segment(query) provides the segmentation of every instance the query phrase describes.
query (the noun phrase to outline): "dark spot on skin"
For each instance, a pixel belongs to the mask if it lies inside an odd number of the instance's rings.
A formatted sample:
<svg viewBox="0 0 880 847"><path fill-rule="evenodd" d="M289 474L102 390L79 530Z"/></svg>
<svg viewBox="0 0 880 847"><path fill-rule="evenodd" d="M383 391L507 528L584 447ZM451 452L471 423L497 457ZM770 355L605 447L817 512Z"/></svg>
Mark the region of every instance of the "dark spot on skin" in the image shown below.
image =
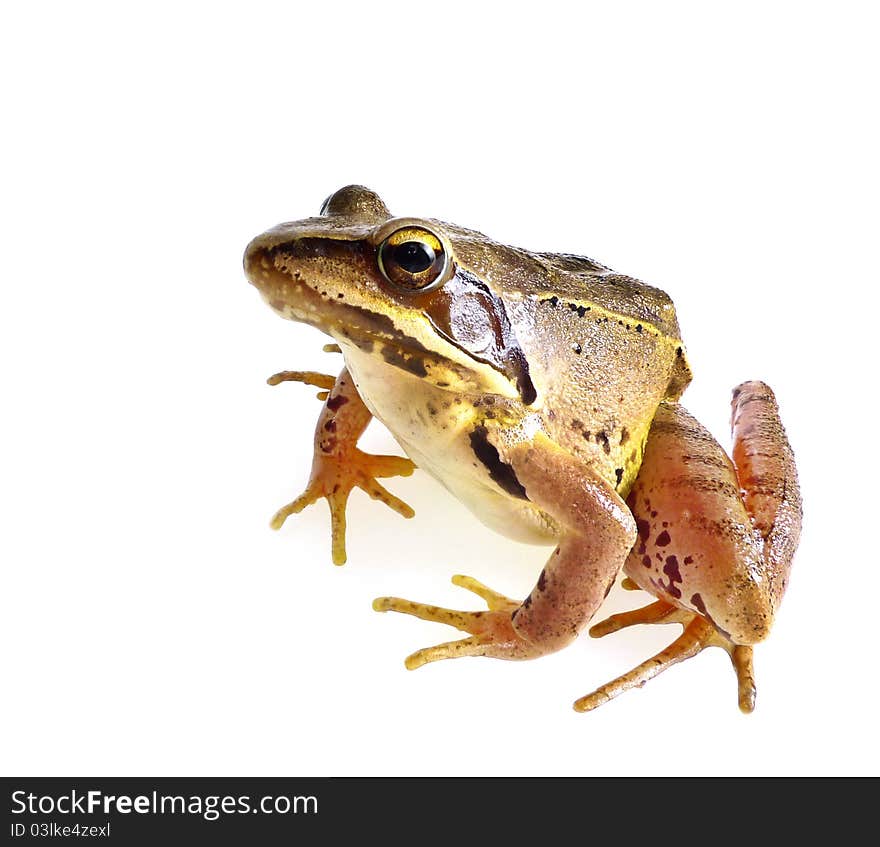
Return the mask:
<svg viewBox="0 0 880 847"><path fill-rule="evenodd" d="M339 395L332 396L327 399L326 404L327 408L334 412L338 411L340 407L349 402L349 400L345 395L337 394Z"/></svg>
<svg viewBox="0 0 880 847"><path fill-rule="evenodd" d="M418 356L407 356L397 349L383 344L382 357L388 364L413 374L419 377L423 377L427 376L427 371L423 359Z"/></svg>
<svg viewBox="0 0 880 847"><path fill-rule="evenodd" d="M521 349L517 347L509 349L507 358L509 362L513 363L510 368L516 375L516 383L517 389L524 404L528 406L535 402L537 398L537 392L531 380L527 361ZM505 371L509 376L511 371Z"/></svg>
<svg viewBox="0 0 880 847"><path fill-rule="evenodd" d="M671 541L668 531L664 530L657 537L656 542L655 542L657 546L667 546Z"/></svg>
<svg viewBox="0 0 880 847"><path fill-rule="evenodd" d="M611 449L609 440L608 436L604 430L597 433L596 436L597 443L601 443L604 451L606 454L610 454Z"/></svg>
<svg viewBox="0 0 880 847"><path fill-rule="evenodd" d="M620 444L621 446L625 445L629 441L630 434L626 427L621 428Z"/></svg>
<svg viewBox="0 0 880 847"><path fill-rule="evenodd" d="M578 419L572 419L571 423L571 427L575 429L579 429L583 426L582 422Z"/></svg>
<svg viewBox="0 0 880 847"><path fill-rule="evenodd" d="M537 590L541 592L545 591L546 583L546 575L544 570L542 569L537 582Z"/></svg>
<svg viewBox="0 0 880 847"><path fill-rule="evenodd" d="M588 441L590 440L592 436L591 432L587 430L583 430L582 433L583 438Z"/></svg>
<svg viewBox="0 0 880 847"><path fill-rule="evenodd" d="M648 521L637 517L636 522L638 534L641 538L646 540L649 536L650 532L650 525Z"/></svg>
<svg viewBox="0 0 880 847"><path fill-rule="evenodd" d="M559 297L555 296L550 297L547 301L551 306L555 307L557 306L559 302Z"/></svg>
<svg viewBox="0 0 880 847"><path fill-rule="evenodd" d="M641 333L642 333L643 329L643 327L641 324L637 324L636 327L636 332Z"/></svg>
<svg viewBox="0 0 880 847"><path fill-rule="evenodd" d="M642 563L644 567L649 568L651 567L652 563L650 556L646 555L642 557Z"/></svg>
<svg viewBox="0 0 880 847"><path fill-rule="evenodd" d="M340 299L344 299L344 293L340 292L337 294L337 298Z"/></svg>
<svg viewBox="0 0 880 847"><path fill-rule="evenodd" d="M693 557L691 556L686 556L683 561L685 565L690 565L693 561Z"/></svg>
<svg viewBox="0 0 880 847"><path fill-rule="evenodd" d="M656 518L658 514L659 513L655 510L654 510L650 512L650 515L652 518Z"/></svg>
<svg viewBox="0 0 880 847"><path fill-rule="evenodd" d="M621 483L624 471L623 468L616 468L615 471L616 480L616 484L618 487Z"/></svg>
<svg viewBox="0 0 880 847"><path fill-rule="evenodd" d="M512 467L501 460L498 450L488 439L488 432L485 426L478 426L470 433L470 441L471 447L478 460L486 467L492 480L507 493L519 499L528 499L525 489L519 481Z"/></svg>
<svg viewBox="0 0 880 847"><path fill-rule="evenodd" d="M674 598L679 599L682 595L681 591L675 583L681 583L682 580L676 556L672 555L667 557L666 562L663 568L663 572L669 577L669 581L668 585L660 583L663 588Z"/></svg>
<svg viewBox="0 0 880 847"><path fill-rule="evenodd" d="M532 603L531 593L525 599L521 605L522 608L526 609L530 607Z"/></svg>
<svg viewBox="0 0 880 847"><path fill-rule="evenodd" d="M681 357L683 355L683 351L681 347L678 347L676 351L676 355L677 357Z"/></svg>
<svg viewBox="0 0 880 847"><path fill-rule="evenodd" d="M329 432L335 432L337 428L337 424L335 419L331 418L324 423L323 429Z"/></svg>

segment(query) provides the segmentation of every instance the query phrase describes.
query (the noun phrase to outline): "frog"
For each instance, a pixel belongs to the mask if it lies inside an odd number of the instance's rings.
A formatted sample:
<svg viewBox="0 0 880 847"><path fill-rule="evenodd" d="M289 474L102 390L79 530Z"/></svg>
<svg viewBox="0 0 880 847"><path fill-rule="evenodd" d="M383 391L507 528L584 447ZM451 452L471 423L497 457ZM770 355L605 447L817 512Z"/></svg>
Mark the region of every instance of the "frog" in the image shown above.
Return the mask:
<svg viewBox="0 0 880 847"><path fill-rule="evenodd" d="M752 648L767 637L785 592L803 518L795 459L771 388L759 380L744 382L733 390L731 402L731 454L678 402L692 377L673 302L667 293L579 254L536 252L502 244L475 230L431 218L393 216L377 192L349 184L326 198L317 216L278 225L253 239L244 253L244 274L275 314L319 329L333 340L324 349L343 356L344 366L336 376L312 371L281 371L269 383L300 382L316 386L323 405L315 429L311 475L304 492L277 512L270 522L274 529L321 498L330 504L332 561L346 562L346 504L355 487L408 519L414 511L377 480L426 471L489 528L517 541L553 547L528 596L517 600L461 573L451 579L486 606L473 612L388 596L376 598L372 608L451 626L465 636L414 651L404 661L408 670L455 657L531 660L566 648L585 630L599 638L633 625L680 624L682 633L660 653L574 701L575 711L588 712L711 646L726 650L736 674L739 709L750 713L756 701ZM589 626L619 576L623 588L647 592L652 602ZM367 454L357 442L374 417L387 427L406 456Z"/></svg>

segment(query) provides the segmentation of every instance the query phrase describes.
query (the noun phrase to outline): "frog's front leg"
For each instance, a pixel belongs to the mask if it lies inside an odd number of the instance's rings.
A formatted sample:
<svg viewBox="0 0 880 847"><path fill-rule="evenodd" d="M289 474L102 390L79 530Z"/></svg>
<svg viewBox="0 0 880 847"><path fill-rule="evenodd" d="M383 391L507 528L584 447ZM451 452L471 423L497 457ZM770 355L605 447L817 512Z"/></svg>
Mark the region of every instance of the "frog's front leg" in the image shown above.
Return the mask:
<svg viewBox="0 0 880 847"><path fill-rule="evenodd" d="M732 402L733 463L707 431L678 404L662 404L653 422L640 471L627 501L638 523L639 538L624 567L629 578L660 599L648 607L614 616L590 629L591 636L600 637L636 623L681 623L686 629L680 638L661 653L579 701L574 708L585 712L629 689L641 685L656 674L712 645L726 649L737 672L740 710L748 712L754 708L755 692L752 668L752 646L767 636L783 595L800 532L801 504L795 464L771 389L761 382L748 382L735 389Z"/></svg>
<svg viewBox="0 0 880 847"><path fill-rule="evenodd" d="M537 584L521 604L507 598L466 577L455 577L452 581L485 599L490 611L457 611L391 597L378 598L373 604L376 611L396 611L453 626L470 634L467 638L420 650L408 657L406 664L410 670L432 661L463 656L484 656L507 659L531 659L560 649L574 640L590 619L607 594L637 535L632 515L610 484L589 467L540 433L532 441L505 448L500 444L499 460L508 467L527 499L559 526L560 541L538 578Z"/></svg>
<svg viewBox="0 0 880 847"><path fill-rule="evenodd" d="M304 493L278 511L271 520L271 526L278 530L290 514L298 513L321 497L328 499L331 515L332 555L334 564L341 565L346 561L345 540L345 509L350 492L356 485L406 518L411 518L415 514L407 504L391 494L377 482L376 478L411 475L415 466L408 458L367 454L357 448L356 443L373 417L363 402L347 369L343 369L337 378L312 372L284 371L269 378L270 385L290 380L302 382L330 391L327 395L315 429L313 462L309 482Z"/></svg>

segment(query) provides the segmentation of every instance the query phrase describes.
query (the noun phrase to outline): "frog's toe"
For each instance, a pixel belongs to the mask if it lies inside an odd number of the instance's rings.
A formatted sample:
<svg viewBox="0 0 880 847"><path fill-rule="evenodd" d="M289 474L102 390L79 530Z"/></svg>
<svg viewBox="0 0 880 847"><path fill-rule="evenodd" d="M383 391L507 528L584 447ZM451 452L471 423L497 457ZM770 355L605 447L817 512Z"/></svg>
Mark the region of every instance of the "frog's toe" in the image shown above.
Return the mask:
<svg viewBox="0 0 880 847"><path fill-rule="evenodd" d="M682 635L661 652L631 670L576 701L573 705L575 710L581 712L590 711L628 690L643 686L646 682L673 665L697 655L709 646L722 647L730 656L738 680L738 701L740 710L746 714L754 710L756 694L752 662L752 650L750 646L736 645L720 634L714 626L698 614L681 609L663 601L658 601L645 607L612 616L589 629L592 637L600 637L636 624L656 624L679 623L685 627Z"/></svg>
<svg viewBox="0 0 880 847"><path fill-rule="evenodd" d="M483 646L477 638L471 637L443 643L415 651L404 660L405 667L409 670L414 670L426 664L437 661L468 656L479 656L485 654Z"/></svg>
<svg viewBox="0 0 880 847"><path fill-rule="evenodd" d="M520 604L516 601L494 590L472 577L458 574L452 577L452 583L475 594L485 601L490 610L505 610L513 612Z"/></svg>
<svg viewBox="0 0 880 847"><path fill-rule="evenodd" d="M462 611L391 597L376 598L373 603L374 610L382 612L392 611L417 617L424 620L445 624L467 633L470 637L421 649L408 656L405 662L407 668L412 670L430 662L466 656L484 656L509 659L526 659L538 655L534 647L522 639L514 630L511 615L521 604L489 588L475 579L457 574L452 580L454 584L475 593L485 601L489 607L487 611Z"/></svg>
<svg viewBox="0 0 880 847"><path fill-rule="evenodd" d="M410 476L417 467L410 459L398 456L367 454L354 449L348 457L347 474L347 483L350 487L355 485L363 490L373 499L381 502L405 518L412 518L415 512L408 504L391 493L377 481L377 478L385 478L395 476Z"/></svg>
<svg viewBox="0 0 880 847"><path fill-rule="evenodd" d="M361 486L372 499L380 501L397 513L408 519L414 517L415 513L413 509L405 502L391 493L375 480L370 480L361 485Z"/></svg>
<svg viewBox="0 0 880 847"><path fill-rule="evenodd" d="M298 514L308 506L316 502L318 498L323 494L311 486L307 491L289 503L277 510L270 520L270 527L276 530L280 529L283 525L288 517L294 514Z"/></svg>
<svg viewBox="0 0 880 847"><path fill-rule="evenodd" d="M376 455L362 453L360 458L364 473L373 478L386 478L396 476L411 476L417 467L411 460L405 457L390 455Z"/></svg>
<svg viewBox="0 0 880 847"><path fill-rule="evenodd" d="M433 605L411 601L401 598L385 596L375 599L372 604L375 611L382 612L392 611L417 617L423 620L446 624L462 631L469 631L474 616L482 616L482 612L473 612L459 611Z"/></svg>
<svg viewBox="0 0 880 847"><path fill-rule="evenodd" d="M329 390L333 388L336 381L336 377L318 372L310 371L282 371L272 375L267 378L267 384L274 386L286 382L299 382L317 387L323 390Z"/></svg>
<svg viewBox="0 0 880 847"><path fill-rule="evenodd" d="M275 513L270 521L270 528L279 530L289 516L301 512L308 506L314 503L322 496L328 500L331 517L331 538L332 560L335 565L343 565L347 559L345 540L346 528L346 507L350 489L342 489L325 493L310 487L305 493L280 509Z"/></svg>
<svg viewBox="0 0 880 847"><path fill-rule="evenodd" d="M628 627L640 624L645 624L686 622L683 616L687 616L688 622L694 615L659 599L658 601L644 607L613 615L591 627L589 633L591 637L599 638Z"/></svg>

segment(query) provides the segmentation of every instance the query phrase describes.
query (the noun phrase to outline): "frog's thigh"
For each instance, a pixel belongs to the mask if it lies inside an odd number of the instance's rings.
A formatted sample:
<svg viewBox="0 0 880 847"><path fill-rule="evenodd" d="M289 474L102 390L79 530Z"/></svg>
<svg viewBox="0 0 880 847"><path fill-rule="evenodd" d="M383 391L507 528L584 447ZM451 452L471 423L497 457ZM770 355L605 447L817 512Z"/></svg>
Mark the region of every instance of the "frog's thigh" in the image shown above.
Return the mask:
<svg viewBox="0 0 880 847"><path fill-rule="evenodd" d="M740 495L740 487L733 464L709 432L678 404L661 404L652 426L640 471L627 500L638 526L638 539L626 561L625 571L636 583L660 599L699 614L735 644L748 645L762 640L769 633L774 611L766 580L761 577L764 570L762 535L753 525Z"/></svg>
<svg viewBox="0 0 880 847"><path fill-rule="evenodd" d="M516 634L545 652L557 650L572 641L589 621L609 591L636 537L634 522L626 506L610 484L589 467L541 434L532 442L508 448L506 457L531 502L553 517L562 528L561 540L542 571L535 587L512 617Z"/></svg>

